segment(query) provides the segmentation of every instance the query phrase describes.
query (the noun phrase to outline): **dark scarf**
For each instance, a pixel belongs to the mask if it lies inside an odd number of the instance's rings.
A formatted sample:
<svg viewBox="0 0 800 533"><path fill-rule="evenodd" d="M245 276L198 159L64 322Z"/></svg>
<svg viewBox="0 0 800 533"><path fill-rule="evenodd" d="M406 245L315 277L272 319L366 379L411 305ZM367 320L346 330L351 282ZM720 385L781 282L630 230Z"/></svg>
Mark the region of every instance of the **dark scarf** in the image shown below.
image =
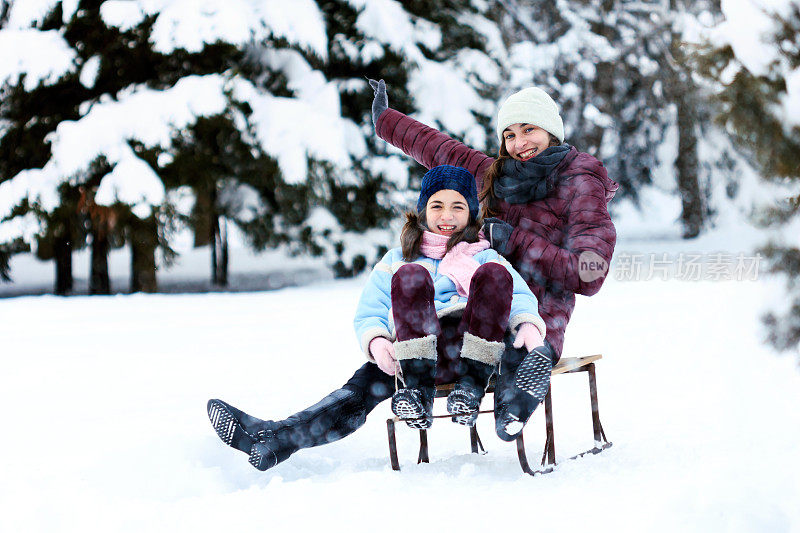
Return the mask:
<svg viewBox="0 0 800 533"><path fill-rule="evenodd" d="M555 178L550 176L553 170L564 158L572 147L567 144L563 144L559 146L550 147L535 157L527 161L519 161L512 158L505 160L502 166L501 175L494 181L493 190L495 195L510 204L522 204L543 199L555 186Z"/></svg>

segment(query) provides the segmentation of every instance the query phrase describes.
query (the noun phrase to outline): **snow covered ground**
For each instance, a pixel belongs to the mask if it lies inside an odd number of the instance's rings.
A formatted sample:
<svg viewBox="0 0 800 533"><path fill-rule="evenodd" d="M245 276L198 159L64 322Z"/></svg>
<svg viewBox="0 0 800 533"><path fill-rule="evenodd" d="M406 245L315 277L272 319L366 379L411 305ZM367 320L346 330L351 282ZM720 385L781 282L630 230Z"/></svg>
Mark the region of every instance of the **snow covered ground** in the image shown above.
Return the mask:
<svg viewBox="0 0 800 533"><path fill-rule="evenodd" d="M623 281L610 277L597 297L579 299L568 333L565 355L604 354L598 365L600 410L604 427L614 446L602 454L560 464L552 475L532 478L520 472L514 447L494 437L491 417L483 416L478 424L488 455L471 455L467 430L439 419L430 434L431 464L416 466L417 434L404 427L397 428L402 472L393 472L388 463L385 420L390 414L386 403L378 407L361 430L342 441L299 453L265 474L252 468L243 454L223 445L210 427L205 410L206 399L219 397L263 418L283 417L312 403L343 383L363 361L350 323L364 280L328 281L270 292L56 298L45 296L0 299L0 393L4 410L0 460L0 531L209 531L266 530L395 531L441 527L466 531L523 527L546 531L800 531L800 377L794 356L779 357L764 346L758 319L766 297L777 285L768 281ZM585 374L558 376L553 386L557 455L564 459L593 445ZM544 443L543 412L539 409L525 432L531 458L538 456ZM678 249L680 240L647 246Z"/></svg>

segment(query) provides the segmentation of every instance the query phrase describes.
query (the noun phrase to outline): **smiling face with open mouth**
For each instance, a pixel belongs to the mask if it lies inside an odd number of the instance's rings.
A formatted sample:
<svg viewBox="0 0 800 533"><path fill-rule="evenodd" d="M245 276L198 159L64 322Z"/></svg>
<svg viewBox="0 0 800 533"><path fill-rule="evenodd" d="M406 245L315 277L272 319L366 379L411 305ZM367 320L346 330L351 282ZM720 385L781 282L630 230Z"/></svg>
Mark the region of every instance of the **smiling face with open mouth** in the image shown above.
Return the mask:
<svg viewBox="0 0 800 533"><path fill-rule="evenodd" d="M550 134L543 129L533 125L525 123L518 123L508 126L503 132L503 136L506 149L512 158L521 161L526 161L536 156L546 149L550 144Z"/></svg>
<svg viewBox="0 0 800 533"><path fill-rule="evenodd" d="M431 232L449 237L454 233L465 228L469 221L469 209L467 200L459 192L449 189L443 189L438 191L429 198L426 207L426 222L428 227Z"/></svg>

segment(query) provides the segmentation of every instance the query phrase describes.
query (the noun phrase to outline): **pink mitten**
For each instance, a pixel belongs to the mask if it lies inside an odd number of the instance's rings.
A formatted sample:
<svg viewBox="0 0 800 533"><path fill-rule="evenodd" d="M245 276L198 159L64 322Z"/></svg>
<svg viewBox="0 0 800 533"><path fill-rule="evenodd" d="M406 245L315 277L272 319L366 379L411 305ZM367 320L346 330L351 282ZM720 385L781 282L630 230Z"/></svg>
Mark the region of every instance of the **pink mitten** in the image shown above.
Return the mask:
<svg viewBox="0 0 800 533"><path fill-rule="evenodd" d="M513 343L514 348L520 348L524 345L526 350L530 353L535 348L543 345L544 341L538 328L533 323L525 322L519 326L517 334Z"/></svg>
<svg viewBox="0 0 800 533"><path fill-rule="evenodd" d="M369 351L382 371L389 375L394 376L397 371L397 362L395 358L393 343L384 337L374 337L369 344Z"/></svg>

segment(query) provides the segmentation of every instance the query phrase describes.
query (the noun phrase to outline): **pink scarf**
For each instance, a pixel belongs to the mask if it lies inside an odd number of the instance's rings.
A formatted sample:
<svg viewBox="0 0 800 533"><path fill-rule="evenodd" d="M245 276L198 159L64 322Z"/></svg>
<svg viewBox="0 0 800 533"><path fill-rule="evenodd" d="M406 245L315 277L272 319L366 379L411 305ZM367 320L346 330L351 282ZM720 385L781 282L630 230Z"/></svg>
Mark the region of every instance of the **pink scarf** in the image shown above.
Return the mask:
<svg viewBox="0 0 800 533"><path fill-rule="evenodd" d="M433 259L442 259L439 268L440 273L453 281L459 295L468 297L471 278L480 265L472 256L490 247L489 241L484 238L483 233L479 234L479 239L476 243L461 242L455 245L450 251L446 253L446 247L449 237L424 230L421 246L421 251L424 255Z"/></svg>

